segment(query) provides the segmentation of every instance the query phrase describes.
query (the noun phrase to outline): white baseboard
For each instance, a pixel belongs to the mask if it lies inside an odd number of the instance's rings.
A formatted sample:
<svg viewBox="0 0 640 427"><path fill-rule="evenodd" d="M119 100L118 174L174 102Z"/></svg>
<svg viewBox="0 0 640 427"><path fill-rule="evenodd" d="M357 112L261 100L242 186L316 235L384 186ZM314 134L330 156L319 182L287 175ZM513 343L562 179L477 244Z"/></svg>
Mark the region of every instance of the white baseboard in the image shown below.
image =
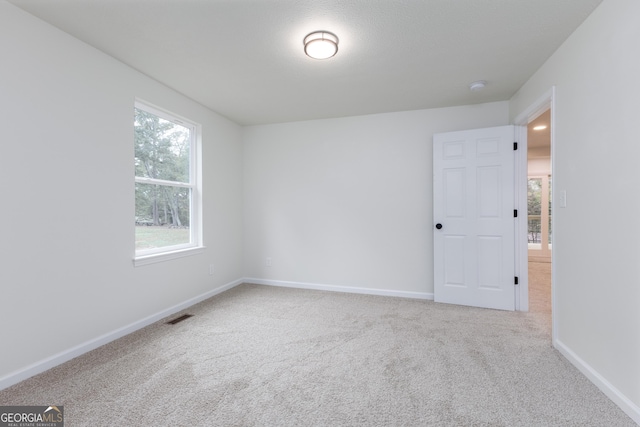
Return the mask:
<svg viewBox="0 0 640 427"><path fill-rule="evenodd" d="M88 341L28 366L20 370L0 378L0 390L1 390L54 367L90 351L142 328L182 310L243 283L242 278L234 281L178 304L128 325Z"/></svg>
<svg viewBox="0 0 640 427"><path fill-rule="evenodd" d="M640 407L636 405L594 369L582 359L567 346L559 340L555 340L554 347L584 375L593 383L611 400L631 418L635 422L640 425Z"/></svg>
<svg viewBox="0 0 640 427"><path fill-rule="evenodd" d="M426 300L434 300L433 293L412 292L406 291L390 290L367 288L342 286L322 284L286 281L252 278L244 278L244 283L283 287L318 290L338 292L375 295L399 297Z"/></svg>

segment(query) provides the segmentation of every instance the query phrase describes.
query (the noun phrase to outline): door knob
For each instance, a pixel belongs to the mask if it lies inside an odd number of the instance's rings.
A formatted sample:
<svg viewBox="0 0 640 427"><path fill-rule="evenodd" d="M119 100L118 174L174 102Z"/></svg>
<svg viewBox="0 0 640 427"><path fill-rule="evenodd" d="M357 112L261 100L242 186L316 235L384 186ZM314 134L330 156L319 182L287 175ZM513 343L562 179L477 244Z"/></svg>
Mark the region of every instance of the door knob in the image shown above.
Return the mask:
<svg viewBox="0 0 640 427"><path fill-rule="evenodd" d="M440 230L443 227L442 224L439 223L435 225L436 229Z"/></svg>

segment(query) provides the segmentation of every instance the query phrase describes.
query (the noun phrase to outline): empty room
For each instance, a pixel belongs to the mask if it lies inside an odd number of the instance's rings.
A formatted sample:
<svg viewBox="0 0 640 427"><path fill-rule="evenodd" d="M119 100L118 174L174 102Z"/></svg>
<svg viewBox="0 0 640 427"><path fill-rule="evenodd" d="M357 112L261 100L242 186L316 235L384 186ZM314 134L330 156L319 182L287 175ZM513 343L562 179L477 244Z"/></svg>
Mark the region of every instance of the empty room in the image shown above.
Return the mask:
<svg viewBox="0 0 640 427"><path fill-rule="evenodd" d="M370 1L220 0L0 0L0 68L2 223L0 246L0 426L32 419L25 414L75 425L365 426L382 425L510 426L551 425L633 426L640 423L640 201L638 185L640 94L640 2L633 0L374 0Z"/></svg>

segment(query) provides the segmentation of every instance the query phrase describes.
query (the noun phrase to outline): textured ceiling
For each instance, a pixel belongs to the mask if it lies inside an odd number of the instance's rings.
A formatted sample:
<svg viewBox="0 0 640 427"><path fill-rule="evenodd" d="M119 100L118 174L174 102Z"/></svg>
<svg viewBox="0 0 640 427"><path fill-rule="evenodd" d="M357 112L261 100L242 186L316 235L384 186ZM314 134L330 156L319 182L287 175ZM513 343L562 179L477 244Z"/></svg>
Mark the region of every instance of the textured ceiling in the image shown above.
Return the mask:
<svg viewBox="0 0 640 427"><path fill-rule="evenodd" d="M603 0L198 0L8 0L14 4L240 124L247 125L451 106L508 100ZM305 57L301 39L310 32L323 29L336 33L340 39L338 55L328 60L320 61ZM486 89L480 92L470 92L467 84L480 79L488 81Z"/></svg>

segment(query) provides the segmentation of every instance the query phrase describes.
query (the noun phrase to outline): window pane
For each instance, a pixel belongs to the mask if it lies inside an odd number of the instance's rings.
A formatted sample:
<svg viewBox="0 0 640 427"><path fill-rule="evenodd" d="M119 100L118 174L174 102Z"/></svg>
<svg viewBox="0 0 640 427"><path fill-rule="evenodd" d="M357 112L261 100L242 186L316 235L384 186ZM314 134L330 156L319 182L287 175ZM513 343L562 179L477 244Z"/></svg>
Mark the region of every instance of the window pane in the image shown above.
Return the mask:
<svg viewBox="0 0 640 427"><path fill-rule="evenodd" d="M191 243L190 224L191 189L162 185L135 183L136 199L136 250L149 249L186 244Z"/></svg>
<svg viewBox="0 0 640 427"><path fill-rule="evenodd" d="M549 214L548 235L548 245L549 249L551 249L552 243L552 203L553 199L552 190L552 179L550 175L549 177Z"/></svg>
<svg viewBox="0 0 640 427"><path fill-rule="evenodd" d="M537 178L533 179L529 179L528 184L528 243L541 243L541 194L542 196L541 190L542 184L541 179Z"/></svg>
<svg viewBox="0 0 640 427"><path fill-rule="evenodd" d="M189 182L189 162L190 156L189 152L191 138L190 129L159 117L136 107L135 112L135 176L182 182Z"/></svg>

